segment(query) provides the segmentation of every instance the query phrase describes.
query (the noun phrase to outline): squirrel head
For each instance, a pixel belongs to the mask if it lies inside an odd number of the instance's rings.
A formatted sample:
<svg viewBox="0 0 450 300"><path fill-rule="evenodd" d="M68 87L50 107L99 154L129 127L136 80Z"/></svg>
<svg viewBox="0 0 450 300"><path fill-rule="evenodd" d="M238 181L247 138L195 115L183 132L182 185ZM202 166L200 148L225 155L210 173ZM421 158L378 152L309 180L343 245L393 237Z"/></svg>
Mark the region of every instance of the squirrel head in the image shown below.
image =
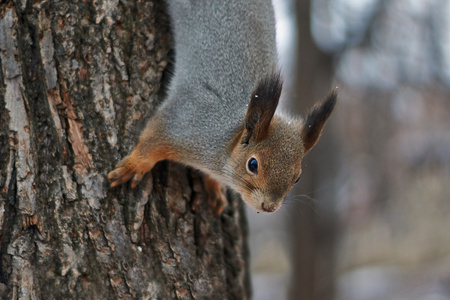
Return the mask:
<svg viewBox="0 0 450 300"><path fill-rule="evenodd" d="M274 75L259 82L252 94L247 110L242 130L237 134L230 151L231 157L227 172L232 177L232 187L239 192L246 203L258 211L269 212L274 212L280 207L284 199L293 186L299 181L302 170L301 165L304 155L310 151L317 142L325 124L334 107L337 96L336 90L332 91L325 101L315 106L305 120L290 119L275 113L281 93L282 85L279 75Z"/></svg>

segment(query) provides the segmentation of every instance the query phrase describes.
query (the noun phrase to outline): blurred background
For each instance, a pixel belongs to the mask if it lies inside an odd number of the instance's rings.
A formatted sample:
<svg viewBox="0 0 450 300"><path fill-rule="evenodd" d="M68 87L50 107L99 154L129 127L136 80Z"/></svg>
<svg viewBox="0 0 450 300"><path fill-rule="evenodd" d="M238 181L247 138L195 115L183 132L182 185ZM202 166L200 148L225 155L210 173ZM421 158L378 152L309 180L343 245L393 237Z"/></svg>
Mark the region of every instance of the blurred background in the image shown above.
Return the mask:
<svg viewBox="0 0 450 300"><path fill-rule="evenodd" d="M324 98L333 86L339 86L338 104L318 144L304 161L302 179L278 213L266 215L248 211L254 299L347 300L450 300L450 0L273 0L276 8L279 52L286 81L286 94L291 95L283 105L284 110L304 115L315 102Z"/></svg>

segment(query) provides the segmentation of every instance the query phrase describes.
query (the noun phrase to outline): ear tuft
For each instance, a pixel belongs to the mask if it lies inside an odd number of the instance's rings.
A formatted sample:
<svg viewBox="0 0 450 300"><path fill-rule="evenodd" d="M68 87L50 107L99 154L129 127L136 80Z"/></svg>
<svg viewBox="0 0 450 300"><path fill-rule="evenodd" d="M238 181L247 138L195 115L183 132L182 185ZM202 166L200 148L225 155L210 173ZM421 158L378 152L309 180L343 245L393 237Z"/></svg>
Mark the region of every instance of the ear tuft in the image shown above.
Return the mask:
<svg viewBox="0 0 450 300"><path fill-rule="evenodd" d="M318 105L316 105L312 111L308 116L302 130L301 134L305 153L309 151L314 147L321 135L323 128L333 109L335 105L337 97L337 88L335 88L328 96L325 101Z"/></svg>
<svg viewBox="0 0 450 300"><path fill-rule="evenodd" d="M255 138L258 142L267 136L270 124L278 104L282 89L282 82L279 73L275 73L259 81L254 90L251 96L246 115L244 126L245 132L241 143L248 143L250 139Z"/></svg>

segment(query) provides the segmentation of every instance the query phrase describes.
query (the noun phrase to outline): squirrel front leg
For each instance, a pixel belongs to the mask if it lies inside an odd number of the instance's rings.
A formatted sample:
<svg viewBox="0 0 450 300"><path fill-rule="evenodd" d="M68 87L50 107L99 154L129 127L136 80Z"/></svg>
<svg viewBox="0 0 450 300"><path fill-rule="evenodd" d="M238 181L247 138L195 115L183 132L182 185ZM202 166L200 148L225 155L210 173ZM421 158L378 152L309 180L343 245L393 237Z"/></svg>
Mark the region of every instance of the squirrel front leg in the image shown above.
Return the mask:
<svg viewBox="0 0 450 300"><path fill-rule="evenodd" d="M115 169L108 174L108 178L113 181L111 184L111 188L124 183L131 179L131 187L134 188L142 179L144 175L152 169L157 162L167 159L173 160L177 160L178 156L173 148L166 143L161 141L159 136L161 132L158 134L148 126L141 136L138 144L131 154L123 159L116 165Z"/></svg>
<svg viewBox="0 0 450 300"><path fill-rule="evenodd" d="M204 174L204 184L210 200L209 204L214 210L216 214L220 215L227 204L227 200L225 195L224 192L224 188L221 183L217 181L209 175L208 174Z"/></svg>

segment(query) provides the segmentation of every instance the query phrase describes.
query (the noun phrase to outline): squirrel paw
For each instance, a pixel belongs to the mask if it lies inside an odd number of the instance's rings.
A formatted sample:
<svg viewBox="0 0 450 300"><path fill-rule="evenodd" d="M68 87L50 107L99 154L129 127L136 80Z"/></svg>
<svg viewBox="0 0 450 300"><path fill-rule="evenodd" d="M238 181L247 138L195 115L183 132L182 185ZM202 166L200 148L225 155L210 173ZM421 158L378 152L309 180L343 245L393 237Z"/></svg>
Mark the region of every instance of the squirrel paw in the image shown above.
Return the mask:
<svg viewBox="0 0 450 300"><path fill-rule="evenodd" d="M135 188L139 183L142 179L146 173L152 169L153 165L150 165L144 161L137 159L132 155L131 155L121 160L116 166L115 169L108 174L108 179L112 180L111 187L114 187L123 184L131 179L131 188Z"/></svg>
<svg viewBox="0 0 450 300"><path fill-rule="evenodd" d="M219 191L219 192L213 195L210 195L211 198L210 199L209 203L210 205L213 209L216 214L219 215L223 212L224 209L227 205L227 200L224 193L221 191Z"/></svg>
<svg viewBox="0 0 450 300"><path fill-rule="evenodd" d="M218 182L208 175L204 175L204 181L205 185L209 198L209 204L213 209L216 214L219 215L223 212L224 209L227 205L227 200L225 194L225 188Z"/></svg>

